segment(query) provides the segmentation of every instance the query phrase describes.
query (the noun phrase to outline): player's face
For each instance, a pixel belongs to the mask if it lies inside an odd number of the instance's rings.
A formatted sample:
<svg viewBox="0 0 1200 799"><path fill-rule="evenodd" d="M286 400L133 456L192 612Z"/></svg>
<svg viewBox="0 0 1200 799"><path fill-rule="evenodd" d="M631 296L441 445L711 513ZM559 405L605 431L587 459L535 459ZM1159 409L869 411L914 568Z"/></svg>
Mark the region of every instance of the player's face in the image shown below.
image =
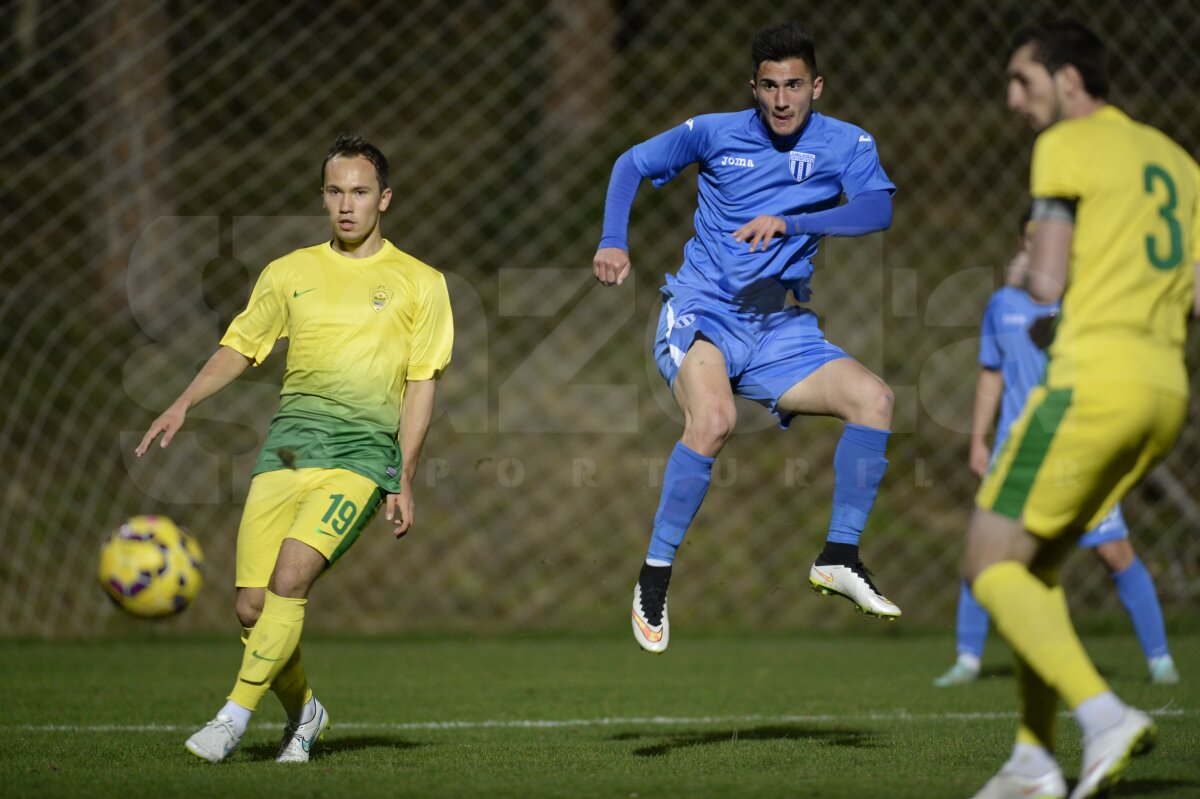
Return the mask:
<svg viewBox="0 0 1200 799"><path fill-rule="evenodd" d="M763 122L775 137L789 137L798 133L808 119L814 101L820 97L823 87L823 78L812 75L806 63L801 59L790 59L783 61L765 61L760 64L756 78L750 84Z"/></svg>
<svg viewBox="0 0 1200 799"><path fill-rule="evenodd" d="M354 248L373 236L378 235L379 218L390 202L391 189L380 190L375 166L363 156L347 157L335 157L326 164L323 191L324 203L332 222L334 236L340 244Z"/></svg>
<svg viewBox="0 0 1200 799"><path fill-rule="evenodd" d="M1035 131L1040 132L1062 118L1062 103L1057 82L1044 65L1033 59L1035 44L1029 43L1017 49L1010 59L1007 72L1008 76L1007 102L1009 109L1026 117Z"/></svg>

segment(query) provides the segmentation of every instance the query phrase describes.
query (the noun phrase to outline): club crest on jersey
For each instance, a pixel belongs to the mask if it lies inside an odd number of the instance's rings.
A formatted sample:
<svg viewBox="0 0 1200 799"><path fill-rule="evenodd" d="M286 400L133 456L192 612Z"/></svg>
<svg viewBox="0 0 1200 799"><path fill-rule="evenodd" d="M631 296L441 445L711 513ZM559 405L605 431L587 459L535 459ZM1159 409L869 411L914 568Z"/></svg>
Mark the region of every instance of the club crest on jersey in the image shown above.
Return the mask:
<svg viewBox="0 0 1200 799"><path fill-rule="evenodd" d="M379 286L374 289L371 294L371 304L373 309L377 312L383 310L388 304L394 293L392 290L384 286Z"/></svg>
<svg viewBox="0 0 1200 799"><path fill-rule="evenodd" d="M789 169L790 173L797 182L802 182L808 178L813 174L815 167L815 154L793 151L789 155Z"/></svg>

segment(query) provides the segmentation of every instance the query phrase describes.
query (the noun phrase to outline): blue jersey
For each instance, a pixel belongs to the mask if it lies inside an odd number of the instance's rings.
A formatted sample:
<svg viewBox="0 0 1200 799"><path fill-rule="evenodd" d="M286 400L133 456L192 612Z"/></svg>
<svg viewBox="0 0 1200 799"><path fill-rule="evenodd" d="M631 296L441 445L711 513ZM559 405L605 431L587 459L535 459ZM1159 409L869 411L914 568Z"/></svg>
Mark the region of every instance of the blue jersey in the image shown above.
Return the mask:
<svg viewBox="0 0 1200 799"><path fill-rule="evenodd" d="M1003 442L1012 423L1020 415L1030 390L1042 381L1046 365L1046 354L1035 345L1029 335L1028 328L1036 319L1049 316L1057 312L1058 304L1037 304L1024 289L1007 285L993 293L984 311L978 363L985 369L1001 371L1003 386L1000 415L992 451L997 452Z"/></svg>
<svg viewBox="0 0 1200 799"><path fill-rule="evenodd" d="M695 216L696 235L684 246L685 261L677 274L666 279L744 305L762 308L782 308L789 288L801 302L809 299L813 259L820 236L795 235L773 240L766 249L750 253L748 244L734 240L732 233L759 215L787 216L824 210L837 206L843 193L850 199L865 191L896 190L880 165L874 139L858 127L814 112L798 136L785 141L771 139L757 111L701 115L636 146L631 150L637 170L659 188L693 162L699 165L698 207Z"/></svg>

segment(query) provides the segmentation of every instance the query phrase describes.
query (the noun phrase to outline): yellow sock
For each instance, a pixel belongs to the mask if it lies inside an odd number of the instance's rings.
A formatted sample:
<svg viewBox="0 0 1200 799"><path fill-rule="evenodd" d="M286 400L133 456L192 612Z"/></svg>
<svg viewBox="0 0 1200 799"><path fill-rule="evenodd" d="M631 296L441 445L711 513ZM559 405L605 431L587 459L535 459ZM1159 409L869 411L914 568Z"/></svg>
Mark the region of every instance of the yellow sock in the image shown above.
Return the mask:
<svg viewBox="0 0 1200 799"><path fill-rule="evenodd" d="M1028 663L1017 654L1014 658L1015 664L1015 672L1021 707L1021 721L1017 736L1017 742L1041 747L1052 753L1055 751L1055 735L1059 697L1055 689L1045 682Z"/></svg>
<svg viewBox="0 0 1200 799"><path fill-rule="evenodd" d="M271 690L276 694L290 719L297 722L301 717L304 706L311 699L312 695L301 660L301 648L298 646L284 667L271 683Z"/></svg>
<svg viewBox="0 0 1200 799"><path fill-rule="evenodd" d="M271 682L270 689L276 694L290 719L299 719L305 706L312 696L301 661L301 649L298 645L296 650L281 671ZM253 628L243 627L241 638L243 645L247 644Z"/></svg>
<svg viewBox="0 0 1200 799"><path fill-rule="evenodd" d="M298 647L304 619L306 600L278 596L268 590L265 595L263 611L247 640L241 668L235 685L228 698L249 710L256 710L259 702L280 672L288 665Z"/></svg>
<svg viewBox="0 0 1200 799"><path fill-rule="evenodd" d="M1086 654L1071 624L1062 589L1048 587L1022 565L1013 561L1003 561L986 568L975 580L971 588L977 599L989 612L999 631L1022 660L1073 709L1084 700L1109 690ZM1036 734L1041 722L1031 719L1031 730Z"/></svg>

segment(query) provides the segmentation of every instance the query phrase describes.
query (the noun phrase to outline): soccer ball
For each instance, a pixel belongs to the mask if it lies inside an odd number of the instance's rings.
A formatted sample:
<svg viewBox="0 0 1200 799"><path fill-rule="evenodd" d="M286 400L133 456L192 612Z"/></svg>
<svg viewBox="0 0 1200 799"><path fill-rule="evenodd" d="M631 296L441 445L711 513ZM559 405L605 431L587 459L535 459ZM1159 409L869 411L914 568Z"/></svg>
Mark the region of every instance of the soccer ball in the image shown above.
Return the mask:
<svg viewBox="0 0 1200 799"><path fill-rule="evenodd" d="M202 553L194 538L180 529L166 516L143 515L130 518L108 536L101 549L98 570L98 579L109 598L126 613L143 618L158 618L178 614L194 599L202 584Z"/></svg>

